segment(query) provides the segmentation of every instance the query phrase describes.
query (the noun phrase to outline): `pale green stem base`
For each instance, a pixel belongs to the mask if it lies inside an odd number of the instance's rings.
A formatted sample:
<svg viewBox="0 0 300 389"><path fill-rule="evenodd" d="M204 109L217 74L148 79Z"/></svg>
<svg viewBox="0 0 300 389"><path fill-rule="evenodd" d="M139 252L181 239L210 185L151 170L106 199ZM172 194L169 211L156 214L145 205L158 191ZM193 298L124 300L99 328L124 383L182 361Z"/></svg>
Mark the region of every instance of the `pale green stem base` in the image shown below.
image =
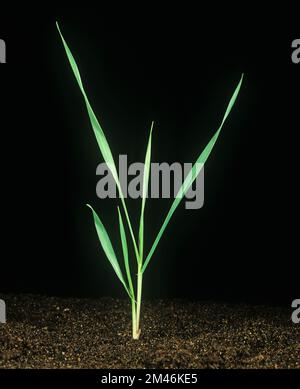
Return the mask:
<svg viewBox="0 0 300 389"><path fill-rule="evenodd" d="M132 308L132 335L133 339L135 339L136 333L136 304L134 300L131 300Z"/></svg>
<svg viewBox="0 0 300 389"><path fill-rule="evenodd" d="M137 300L135 305L135 302L132 302L132 323L133 335L133 339L138 340L140 336L141 331L140 326L140 313L141 309L142 289L142 277L143 279L141 268L138 269L137 282Z"/></svg>

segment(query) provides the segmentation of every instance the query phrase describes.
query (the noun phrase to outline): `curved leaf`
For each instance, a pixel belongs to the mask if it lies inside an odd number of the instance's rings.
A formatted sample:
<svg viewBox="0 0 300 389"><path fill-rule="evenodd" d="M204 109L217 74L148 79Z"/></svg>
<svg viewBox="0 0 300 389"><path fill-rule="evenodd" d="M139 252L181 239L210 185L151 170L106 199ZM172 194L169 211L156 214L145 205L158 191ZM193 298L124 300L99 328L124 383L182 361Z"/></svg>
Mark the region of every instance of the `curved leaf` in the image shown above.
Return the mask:
<svg viewBox="0 0 300 389"><path fill-rule="evenodd" d="M134 247L135 253L138 261L139 255L138 250L130 220L124 198L123 192L120 184L116 167L111 150L108 143L104 133L94 112L91 106L85 91L83 85L78 67L74 58L60 30L58 23L56 23L57 28L61 38L71 67L83 96L86 104L87 110L92 127L99 147L104 160L111 171L113 177L116 183L124 210L126 218L129 228Z"/></svg>
<svg viewBox="0 0 300 389"><path fill-rule="evenodd" d="M186 193L201 170L206 161L210 154L214 146L225 121L231 110L234 104L240 89L242 83L243 77L243 73L241 78L231 98L226 110L220 126L198 158L197 160L188 174L181 187L179 190L180 195L175 198L169 211L165 219L153 244L142 268L143 273L147 267L152 256L174 212L178 206L183 197Z"/></svg>
<svg viewBox="0 0 300 389"><path fill-rule="evenodd" d="M88 204L86 205L92 210L94 221L95 226L99 240L105 253L107 258L112 266L119 279L123 285L130 298L131 298L131 295L125 282L118 261L107 232L99 217L92 207Z"/></svg>

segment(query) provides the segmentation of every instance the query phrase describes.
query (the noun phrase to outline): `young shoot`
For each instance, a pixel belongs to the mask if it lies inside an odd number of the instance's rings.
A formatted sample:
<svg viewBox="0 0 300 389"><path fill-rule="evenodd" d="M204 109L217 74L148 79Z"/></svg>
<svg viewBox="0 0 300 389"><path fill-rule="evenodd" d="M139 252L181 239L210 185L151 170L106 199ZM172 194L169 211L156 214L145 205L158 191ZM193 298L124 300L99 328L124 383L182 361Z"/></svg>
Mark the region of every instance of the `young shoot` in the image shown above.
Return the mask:
<svg viewBox="0 0 300 389"><path fill-rule="evenodd" d="M118 206L116 213L119 221L119 231L122 249L125 272L125 278L108 233L98 215L92 207L86 204L91 209L97 234L104 252L131 301L132 313L132 335L133 339L139 339L141 332L141 308L143 277L146 270L158 244L173 214L183 198L197 177L209 156L218 138L221 130L235 102L242 84L243 74L229 102L219 127L199 156L184 180L179 190L180 196L176 196L147 255L145 255L144 238L144 216L148 187L151 162L151 149L153 121L150 128L148 143L145 157L143 177L143 192L139 223L138 240L136 238L128 212L125 200L112 153L102 128L92 108L84 88L80 73L75 60L59 28L58 24L56 24L69 62L83 97L92 128L94 132L100 151L105 162L109 167L117 188L121 202L121 210ZM133 245L134 254L136 262L136 268L133 272L130 266L128 244L128 233ZM124 219L126 223L124 226Z"/></svg>

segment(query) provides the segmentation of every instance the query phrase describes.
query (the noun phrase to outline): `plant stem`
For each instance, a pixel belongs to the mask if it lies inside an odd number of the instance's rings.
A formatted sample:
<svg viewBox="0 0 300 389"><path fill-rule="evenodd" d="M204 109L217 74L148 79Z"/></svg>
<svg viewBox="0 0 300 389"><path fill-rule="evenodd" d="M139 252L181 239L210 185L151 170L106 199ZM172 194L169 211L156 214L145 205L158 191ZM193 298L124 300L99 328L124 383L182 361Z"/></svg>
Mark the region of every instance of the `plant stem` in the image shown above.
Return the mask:
<svg viewBox="0 0 300 389"><path fill-rule="evenodd" d="M136 303L134 299L131 300L132 308L132 335L133 339L137 339L135 338L136 336L137 331L136 322Z"/></svg>
<svg viewBox="0 0 300 389"><path fill-rule="evenodd" d="M139 261L139 253L135 238L132 228L129 216L126 205L121 189L121 187L119 187L119 192L121 197L121 201L125 215L126 219L129 229L133 244L137 262Z"/></svg>
<svg viewBox="0 0 300 389"><path fill-rule="evenodd" d="M141 266L139 266L137 278L137 295L136 314L136 335L135 339L139 339L140 333L141 332L140 325L140 313L141 309L142 289L142 282L143 276Z"/></svg>

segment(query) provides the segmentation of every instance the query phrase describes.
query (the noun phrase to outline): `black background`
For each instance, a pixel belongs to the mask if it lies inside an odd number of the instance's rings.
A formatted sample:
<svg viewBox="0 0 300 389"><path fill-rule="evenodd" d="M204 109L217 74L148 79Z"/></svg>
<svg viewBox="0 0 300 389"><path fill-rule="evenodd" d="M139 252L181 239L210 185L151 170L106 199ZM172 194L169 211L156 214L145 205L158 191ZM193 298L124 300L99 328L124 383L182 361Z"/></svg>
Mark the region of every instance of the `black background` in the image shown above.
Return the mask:
<svg viewBox="0 0 300 389"><path fill-rule="evenodd" d="M2 176L2 245L0 292L27 292L69 296L126 296L99 246L90 212L84 203L91 203L99 213L121 257L116 210L117 200L98 200L95 193L97 164L102 162L80 92L66 58L55 24L57 19L80 68L87 93L104 129L116 160L119 154L128 154L130 161L143 161L151 119L156 121L153 139L153 162L194 162L218 126L229 99L242 73L245 77L240 94L217 143L205 167L205 206L199 210L187 210L181 205L174 215L145 274L144 298L181 297L289 305L299 292L298 217L298 154L300 65L291 62L291 41L300 36L295 31L279 28L285 22L266 19L244 19L234 14L216 19L216 13L181 7L164 10L147 5L142 8L106 9L100 5L97 10L93 8L16 10L7 14L1 12L0 37L7 43L7 64L0 66L1 94ZM170 200L149 200L146 206L146 251L150 246L170 205ZM128 204L136 231L141 202L130 200Z"/></svg>

